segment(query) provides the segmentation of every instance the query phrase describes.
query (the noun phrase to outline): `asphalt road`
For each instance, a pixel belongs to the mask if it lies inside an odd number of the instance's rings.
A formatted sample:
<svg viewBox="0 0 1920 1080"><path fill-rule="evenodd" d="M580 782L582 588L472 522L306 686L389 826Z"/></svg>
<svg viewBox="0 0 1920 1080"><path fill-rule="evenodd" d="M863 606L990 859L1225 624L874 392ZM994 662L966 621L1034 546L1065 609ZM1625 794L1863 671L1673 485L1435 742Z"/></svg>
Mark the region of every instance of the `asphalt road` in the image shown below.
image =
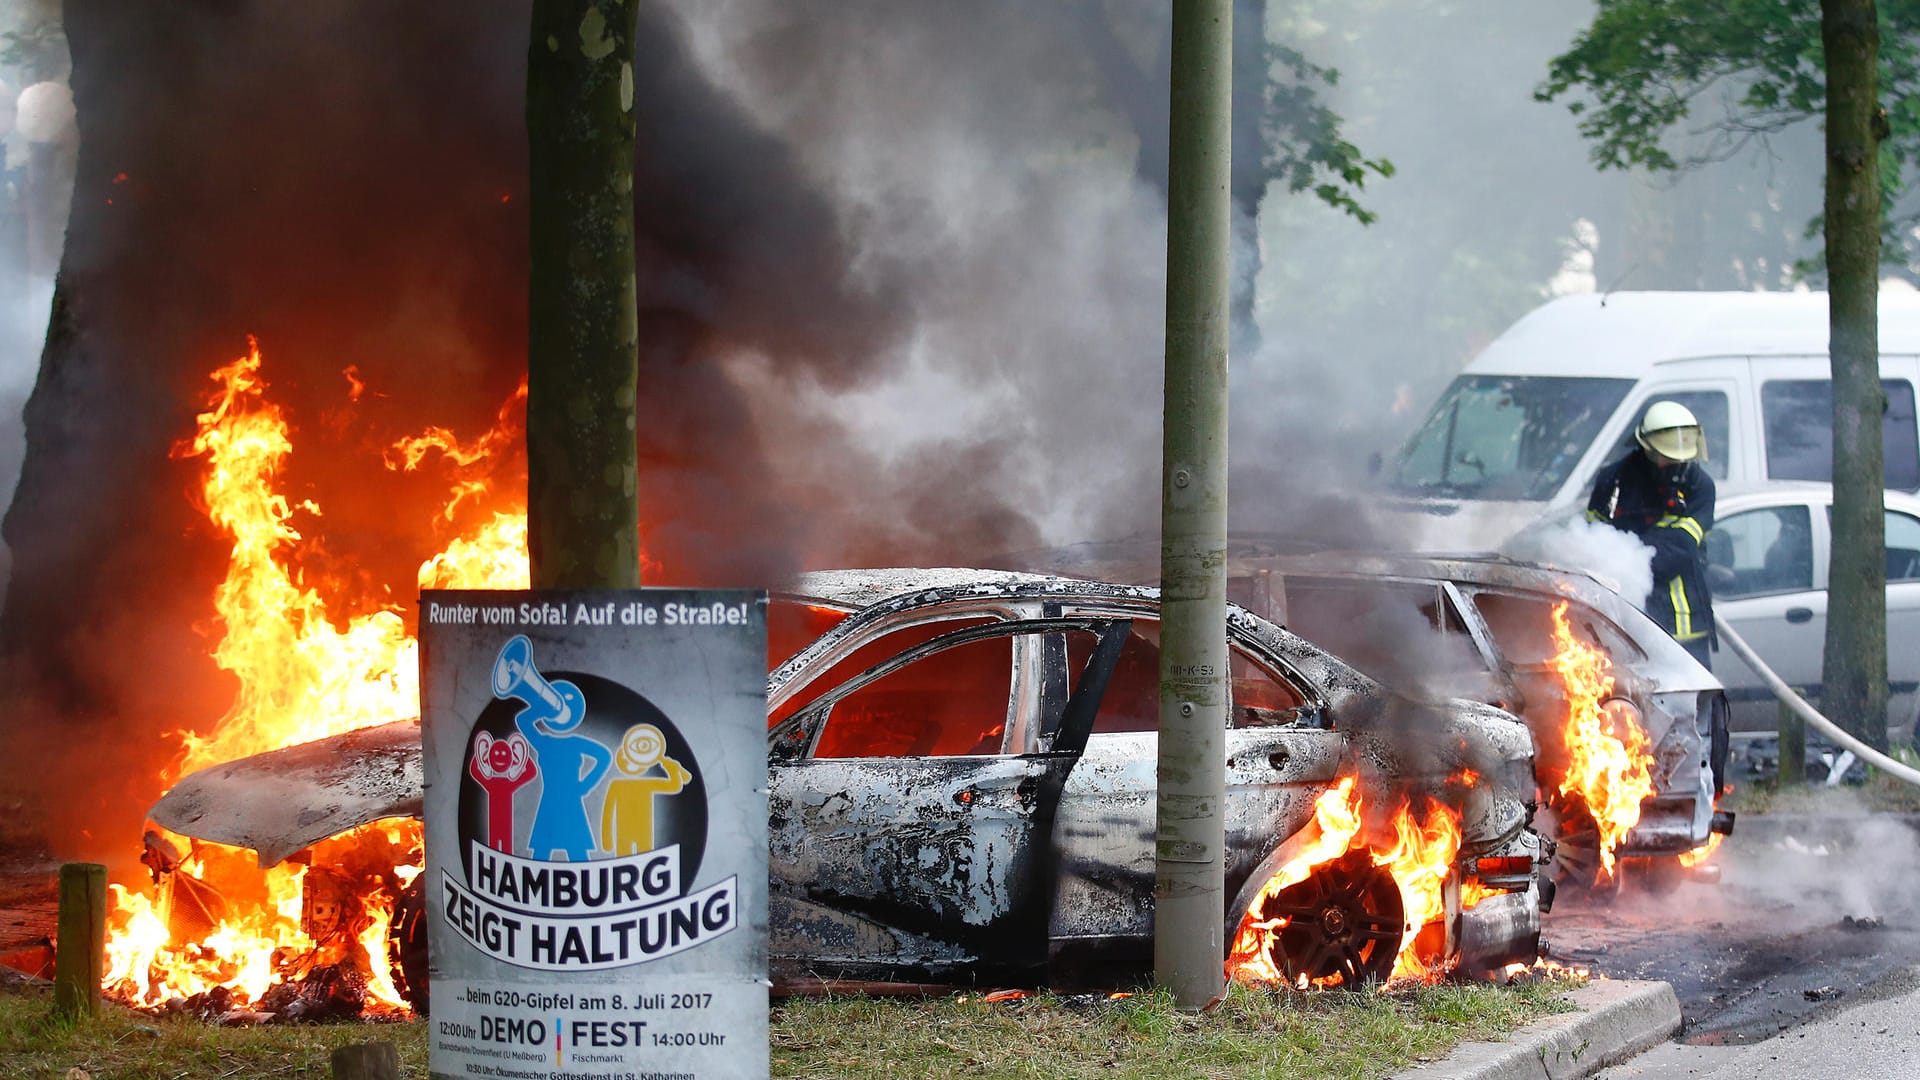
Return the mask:
<svg viewBox="0 0 1920 1080"><path fill-rule="evenodd" d="M1920 968L1911 968L1881 982L1873 999L1857 998L1846 1006L1758 1043L1747 1045L1692 1045L1668 1042L1630 1061L1596 1074L1603 1080L1765 1080L1789 1076L1795 1080L1910 1080L1920 1073Z"/></svg>
<svg viewBox="0 0 1920 1080"><path fill-rule="evenodd" d="M1567 894L1544 922L1550 957L1617 978L1658 979L1673 984L1686 1022L1679 1042L1698 1047L1776 1046L1837 1021L1858 1003L1905 991L1920 963L1920 836L1906 819L1864 816L1853 819L1743 819L1715 858L1723 873L1720 884L1684 882L1667 895L1652 895L1629 884L1613 899ZM1920 1012L1908 1001L1910 1023L1860 1021L1920 1039ZM1920 1076L1920 1055L1901 1071L1885 1075Z"/></svg>

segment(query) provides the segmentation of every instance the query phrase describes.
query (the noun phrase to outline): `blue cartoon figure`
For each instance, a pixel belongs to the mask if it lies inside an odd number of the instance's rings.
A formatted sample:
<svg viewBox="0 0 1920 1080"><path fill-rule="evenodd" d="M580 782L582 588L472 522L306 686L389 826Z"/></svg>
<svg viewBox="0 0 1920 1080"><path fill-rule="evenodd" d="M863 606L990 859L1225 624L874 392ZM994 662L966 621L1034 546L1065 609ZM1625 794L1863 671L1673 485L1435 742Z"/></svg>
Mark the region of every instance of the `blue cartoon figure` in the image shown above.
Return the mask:
<svg viewBox="0 0 1920 1080"><path fill-rule="evenodd" d="M595 852L595 840L585 805L586 798L610 768L613 754L594 739L572 733L585 718L584 696L575 684L567 680L547 681L533 665L531 641L521 634L505 643L493 666L493 692L498 699L514 698L524 703L513 722L534 750L543 783L527 847L533 858L550 858L560 852L570 861L585 861Z"/></svg>

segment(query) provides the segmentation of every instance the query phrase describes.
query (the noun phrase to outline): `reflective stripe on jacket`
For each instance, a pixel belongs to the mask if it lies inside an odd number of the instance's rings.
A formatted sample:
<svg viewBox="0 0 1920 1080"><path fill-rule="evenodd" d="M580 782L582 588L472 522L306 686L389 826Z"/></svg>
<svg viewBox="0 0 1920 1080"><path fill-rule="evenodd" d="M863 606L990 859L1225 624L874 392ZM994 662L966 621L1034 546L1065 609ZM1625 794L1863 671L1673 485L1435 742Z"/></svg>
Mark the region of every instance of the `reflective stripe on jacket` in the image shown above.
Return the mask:
<svg viewBox="0 0 1920 1080"><path fill-rule="evenodd" d="M1587 517L1635 535L1654 550L1651 565L1655 585L1645 604L1646 612L1676 639L1685 642L1714 637L1711 597L1706 580L1704 542L1713 525L1715 491L1712 477L1695 462L1662 471L1638 448L1600 471L1588 504Z"/></svg>

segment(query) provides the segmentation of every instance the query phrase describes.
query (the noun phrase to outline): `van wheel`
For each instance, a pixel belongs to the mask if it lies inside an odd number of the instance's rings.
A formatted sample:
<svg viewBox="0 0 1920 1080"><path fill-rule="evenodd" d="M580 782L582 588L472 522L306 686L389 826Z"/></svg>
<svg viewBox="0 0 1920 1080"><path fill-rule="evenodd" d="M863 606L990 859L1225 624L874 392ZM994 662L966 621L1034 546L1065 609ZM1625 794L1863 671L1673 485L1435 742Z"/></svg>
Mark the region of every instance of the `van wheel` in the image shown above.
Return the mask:
<svg viewBox="0 0 1920 1080"><path fill-rule="evenodd" d="M1290 987L1313 985L1358 988L1370 981L1384 982L1392 972L1404 930L1404 912L1398 887L1387 869L1374 865L1367 851L1355 851L1318 868L1308 878L1269 897L1243 919L1241 930L1264 923L1260 949Z"/></svg>

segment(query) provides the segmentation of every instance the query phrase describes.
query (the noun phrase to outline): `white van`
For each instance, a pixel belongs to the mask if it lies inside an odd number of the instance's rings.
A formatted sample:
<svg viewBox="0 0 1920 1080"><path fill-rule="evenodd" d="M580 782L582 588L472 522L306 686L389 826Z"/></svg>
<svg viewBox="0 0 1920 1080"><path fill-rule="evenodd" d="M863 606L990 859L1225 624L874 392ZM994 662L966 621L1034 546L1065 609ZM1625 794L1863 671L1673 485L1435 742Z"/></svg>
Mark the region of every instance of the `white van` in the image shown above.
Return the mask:
<svg viewBox="0 0 1920 1080"><path fill-rule="evenodd" d="M1416 512L1413 546L1426 551L1490 550L1531 521L1584 507L1597 469L1627 451L1641 416L1653 400L1676 400L1701 420L1710 453L1706 466L1721 485L1756 486L1772 480L1831 481L1829 307L1825 293L1624 292L1561 297L1527 314L1481 352L1445 392L1424 422L1381 471L1391 508ZM1916 385L1920 385L1920 293L1884 291L1879 298L1881 369L1889 404L1884 419L1886 485L1897 490L1920 491L1920 429L1916 425Z"/></svg>

